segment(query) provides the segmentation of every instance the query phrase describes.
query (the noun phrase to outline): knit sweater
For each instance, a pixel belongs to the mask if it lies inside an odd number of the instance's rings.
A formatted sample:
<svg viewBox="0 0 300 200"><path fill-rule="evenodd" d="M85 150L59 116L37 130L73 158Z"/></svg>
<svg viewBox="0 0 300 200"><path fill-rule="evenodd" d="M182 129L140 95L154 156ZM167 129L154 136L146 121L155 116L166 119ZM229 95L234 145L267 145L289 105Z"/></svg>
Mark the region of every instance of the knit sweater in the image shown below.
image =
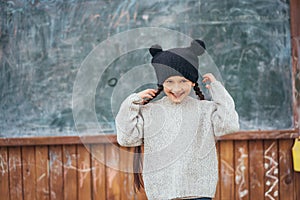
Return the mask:
<svg viewBox="0 0 300 200"><path fill-rule="evenodd" d="M214 136L219 136L239 130L238 115L235 109L234 101L230 95L219 81L213 81L209 90L212 97L212 101L200 100L188 96L180 103L174 103L166 96L159 100L151 102L145 105L140 105L141 99L136 93L132 94L124 100L116 117L117 139L118 143L122 146L136 146L144 144L144 154L143 177L146 194L149 200L164 200L177 198L196 197L214 197L218 178L218 163Z"/></svg>

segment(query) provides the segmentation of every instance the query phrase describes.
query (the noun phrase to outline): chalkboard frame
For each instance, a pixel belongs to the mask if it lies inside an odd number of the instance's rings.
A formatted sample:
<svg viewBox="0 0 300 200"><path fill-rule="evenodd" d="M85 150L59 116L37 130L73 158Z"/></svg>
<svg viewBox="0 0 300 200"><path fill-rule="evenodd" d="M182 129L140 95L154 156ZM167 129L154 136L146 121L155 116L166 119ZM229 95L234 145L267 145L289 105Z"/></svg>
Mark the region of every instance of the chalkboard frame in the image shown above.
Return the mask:
<svg viewBox="0 0 300 200"><path fill-rule="evenodd" d="M218 140L243 140L266 139L278 139L295 138L300 136L299 131L299 116L298 111L300 111L300 44L300 12L298 12L300 9L300 0L290 0L290 6L291 44L292 72L293 110L294 120L292 129L284 130L273 130L267 131L263 130L247 131L242 131L230 134L221 137L215 138ZM31 145L39 145L72 144L81 144L82 142L79 136L56 136L52 137L35 137L13 138L0 138L0 146L8 146ZM116 135L101 135L95 136L86 136L85 143L104 143L108 142L116 143Z"/></svg>

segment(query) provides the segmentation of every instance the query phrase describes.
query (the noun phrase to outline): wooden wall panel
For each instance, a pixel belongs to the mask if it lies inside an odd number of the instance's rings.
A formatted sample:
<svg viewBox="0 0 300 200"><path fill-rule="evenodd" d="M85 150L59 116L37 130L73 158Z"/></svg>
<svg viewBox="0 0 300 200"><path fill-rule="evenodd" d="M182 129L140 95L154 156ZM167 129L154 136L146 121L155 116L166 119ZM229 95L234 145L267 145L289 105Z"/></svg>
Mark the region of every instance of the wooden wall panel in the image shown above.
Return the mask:
<svg viewBox="0 0 300 200"><path fill-rule="evenodd" d="M293 173L295 174L295 178L294 191L294 197L296 200L300 200L300 172L296 172L298 173Z"/></svg>
<svg viewBox="0 0 300 200"><path fill-rule="evenodd" d="M113 144L94 144L90 146L76 145L69 145L38 146L6 147L0 147L0 169L1 175L0 186L0 194L1 200L28 199L53 199L118 200L146 200L147 198L144 191L135 193L133 183L133 174L127 171L131 171L133 155L128 155L127 152L133 152L134 148L119 147ZM294 140L284 140L226 141L217 142L217 150L219 157L219 169L220 176L215 200L224 200L228 199L233 200L267 200L271 199L286 200L300 200L300 173L293 171L291 148L292 148Z"/></svg>
<svg viewBox="0 0 300 200"><path fill-rule="evenodd" d="M116 145L111 144L107 144L105 149L106 155L106 165L111 167L106 167L106 199L109 200L121 200L120 187L123 187L123 183L120 182L120 176L119 165L119 161L120 157L118 147L117 149Z"/></svg>
<svg viewBox="0 0 300 200"><path fill-rule="evenodd" d="M263 154L264 156L263 147L263 141L261 140L258 140L254 141L249 141L249 177L250 195L250 199L253 200L257 199L258 196L262 200L264 199L264 164L263 166L264 161Z"/></svg>
<svg viewBox="0 0 300 200"><path fill-rule="evenodd" d="M105 156L105 145L99 145L101 144L97 145L92 145L91 148L91 154L92 174L92 194L93 200L101 200L106 199L106 178L105 180L106 175Z"/></svg>
<svg viewBox="0 0 300 200"><path fill-rule="evenodd" d="M36 185L37 183L36 190L36 196L37 200L49 200L50 198L49 193L50 195L49 184L49 178L50 180L49 173L49 161L48 146L36 146L35 149L35 155L36 161L35 159L36 171ZM22 147L25 148L27 147Z"/></svg>
<svg viewBox="0 0 300 200"><path fill-rule="evenodd" d="M291 155L291 151L293 143L293 140L280 140L279 143L279 164L280 184L279 182L280 188L280 199L289 200L297 199L294 196L295 173L293 171L292 159Z"/></svg>
<svg viewBox="0 0 300 200"><path fill-rule="evenodd" d="M76 145L65 145L64 144L62 153L63 163L63 173L64 193L64 200L77 200L78 196L78 192L77 187L78 184L77 179L77 152Z"/></svg>
<svg viewBox="0 0 300 200"><path fill-rule="evenodd" d="M221 199L234 199L234 191L235 193L234 180L235 169L234 162L234 148L233 141L224 141L220 146L220 162L221 160L220 167L220 171L221 173L219 179L221 187L220 196Z"/></svg>
<svg viewBox="0 0 300 200"><path fill-rule="evenodd" d="M22 181L23 177L22 172L21 152L21 148L19 147L11 147L8 149L9 167L9 182L10 198L11 200L16 199L23 199L23 185Z"/></svg>
<svg viewBox="0 0 300 200"><path fill-rule="evenodd" d="M63 171L62 162L63 164L62 157L62 146L60 145L56 145L54 146L50 146L49 149L49 160L50 180L50 199L53 200L60 200L64 199L64 195L63 188L64 190L63 179Z"/></svg>
<svg viewBox="0 0 300 200"><path fill-rule="evenodd" d="M78 198L79 200L83 200L92 199L91 197L92 193L91 192L92 187L91 186L91 168L90 151L90 147L88 146L78 145L77 148L77 156L78 162L77 166L78 174L77 178L78 186Z"/></svg>
<svg viewBox="0 0 300 200"><path fill-rule="evenodd" d="M9 199L9 173L8 156L7 147L0 147L0 196L4 197L8 197Z"/></svg>
<svg viewBox="0 0 300 200"><path fill-rule="evenodd" d="M31 147L28 147L22 148L22 159L23 183L23 192L24 196L23 199L26 200L35 200L36 198L36 171L35 152L35 148L30 146Z"/></svg>
<svg viewBox="0 0 300 200"><path fill-rule="evenodd" d="M234 162L235 168L235 199L238 200L249 200L250 196L249 195L250 188L249 190L249 173L248 175L249 169L249 158L248 153L249 155L248 146L248 142L246 141L235 141L234 147L235 149L234 153L234 157L235 163Z"/></svg>
<svg viewBox="0 0 300 200"><path fill-rule="evenodd" d="M265 176L264 181L264 193L265 199L267 199L278 200L279 198L278 186L279 180L279 170L278 149L278 145L276 140L266 140L268 141L264 141L264 172Z"/></svg>

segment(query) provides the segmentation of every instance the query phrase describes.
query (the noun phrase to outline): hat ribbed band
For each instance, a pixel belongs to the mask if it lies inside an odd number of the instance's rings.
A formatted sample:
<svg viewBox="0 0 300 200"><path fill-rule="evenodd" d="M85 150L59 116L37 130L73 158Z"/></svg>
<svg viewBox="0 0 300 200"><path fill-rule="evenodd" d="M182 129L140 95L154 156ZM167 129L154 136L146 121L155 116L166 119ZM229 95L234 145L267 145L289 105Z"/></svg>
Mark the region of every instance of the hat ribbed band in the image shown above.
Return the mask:
<svg viewBox="0 0 300 200"><path fill-rule="evenodd" d="M181 56L171 52L166 51L162 54L163 58L161 56L155 57L159 59L154 59L152 60L152 64L155 69L158 81L158 84L163 84L163 83L168 77L173 76L182 76L191 81L194 83L197 82L198 78L198 72L197 67L198 69L198 62L193 63L197 65L195 66L189 62Z"/></svg>

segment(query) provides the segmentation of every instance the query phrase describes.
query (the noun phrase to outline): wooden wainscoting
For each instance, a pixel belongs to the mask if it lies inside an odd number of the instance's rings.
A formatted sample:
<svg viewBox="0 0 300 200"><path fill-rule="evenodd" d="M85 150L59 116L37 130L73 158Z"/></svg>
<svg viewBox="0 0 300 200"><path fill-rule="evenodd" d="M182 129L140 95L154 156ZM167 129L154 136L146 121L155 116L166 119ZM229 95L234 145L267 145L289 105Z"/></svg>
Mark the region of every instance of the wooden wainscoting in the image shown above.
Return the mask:
<svg viewBox="0 0 300 200"><path fill-rule="evenodd" d="M133 177L131 173L122 172L116 169L106 166L105 162L113 164L114 166L131 167L132 159L123 156L125 151L132 151L132 148L117 147L112 144L100 144L93 144L86 146L79 144L22 146L0 146L0 200L33 200L52 199L62 200L66 199L75 200L87 200L91 199L98 200L132 200L136 199L140 200L147 199L143 192L136 194L133 189ZM215 199L222 200L237 200L241 199L262 200L279 200L300 200L300 173L294 172L292 165L291 147L294 141L289 139L276 140L221 141L217 142L219 158L219 182Z"/></svg>

